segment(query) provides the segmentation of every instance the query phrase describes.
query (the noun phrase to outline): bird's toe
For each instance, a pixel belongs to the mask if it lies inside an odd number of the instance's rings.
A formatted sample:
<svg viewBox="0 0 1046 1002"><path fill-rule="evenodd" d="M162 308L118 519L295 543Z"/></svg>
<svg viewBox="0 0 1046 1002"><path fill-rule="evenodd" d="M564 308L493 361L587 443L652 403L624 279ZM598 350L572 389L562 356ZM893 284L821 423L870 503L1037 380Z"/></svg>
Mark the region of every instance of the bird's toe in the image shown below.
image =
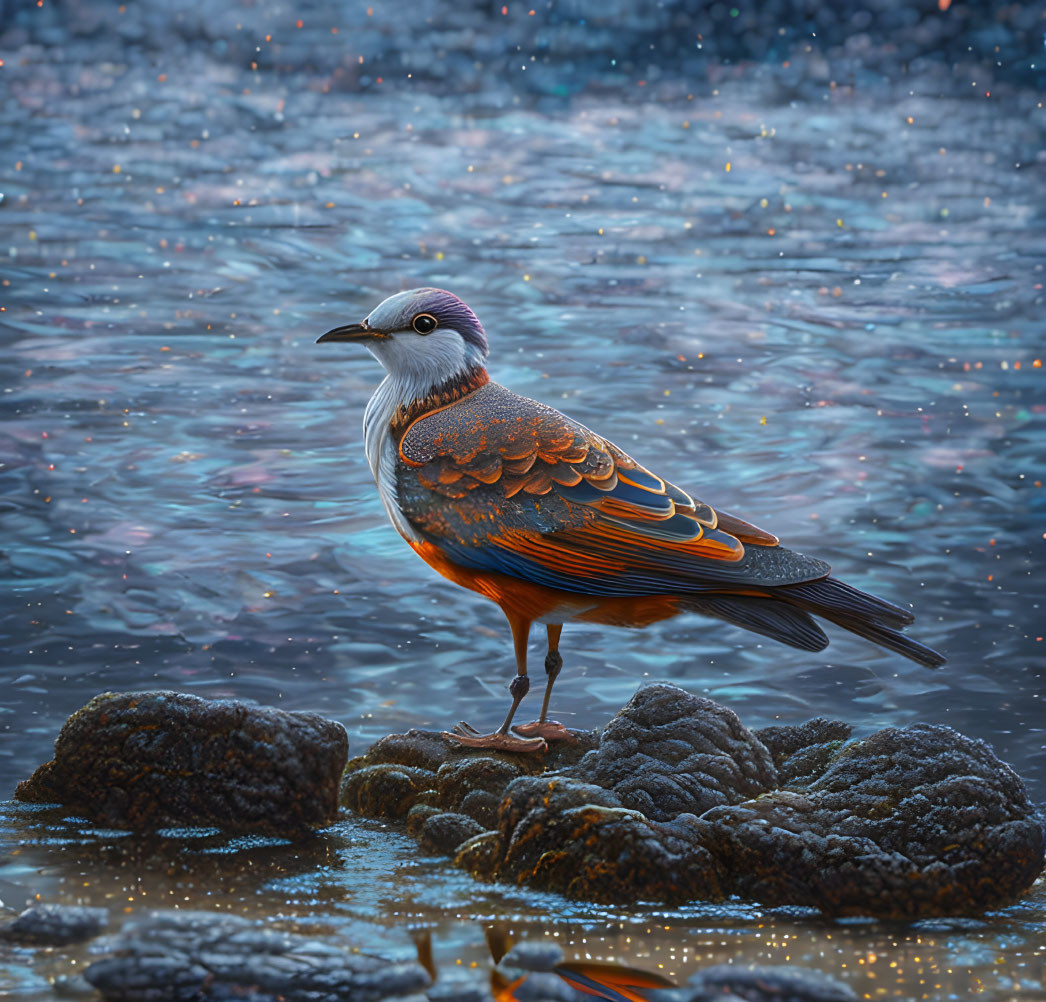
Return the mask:
<svg viewBox="0 0 1046 1002"><path fill-rule="evenodd" d="M446 740L464 747L519 753L542 752L548 750L544 737L524 738L512 734L495 732L488 734L480 734L472 728L468 729L473 733L461 733L460 725L454 732L442 732L442 737Z"/></svg>
<svg viewBox="0 0 1046 1002"><path fill-rule="evenodd" d="M516 726L512 729L522 737L528 738L539 737L547 741L561 741L571 744L576 744L578 740L577 736L558 721L548 720L544 721L533 721Z"/></svg>

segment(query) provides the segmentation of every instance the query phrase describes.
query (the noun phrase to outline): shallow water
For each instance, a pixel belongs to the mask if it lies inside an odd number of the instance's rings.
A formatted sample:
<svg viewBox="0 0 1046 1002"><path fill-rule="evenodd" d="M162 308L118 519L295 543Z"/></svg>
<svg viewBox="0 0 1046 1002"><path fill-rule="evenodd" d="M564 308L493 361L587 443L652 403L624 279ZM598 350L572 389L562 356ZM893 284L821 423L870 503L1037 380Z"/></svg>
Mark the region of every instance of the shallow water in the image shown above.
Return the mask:
<svg viewBox="0 0 1046 1002"><path fill-rule="evenodd" d="M1038 999L1046 989L1046 950L1041 935L1046 889L1041 883L1023 903L986 918L900 924L854 920L830 922L803 910L765 910L742 904L667 909L642 903L627 907L588 905L524 889L479 884L439 859L419 859L414 841L394 828L366 820L345 819L307 845L293 847L260 837L224 838L212 830L171 830L150 841L99 829L40 808L8 805L0 821L21 848L0 870L0 892L15 884L34 887L48 900L75 899L108 906L116 918L157 907L201 908L270 919L284 928L343 937L354 945L397 960L413 959L421 936L430 940L438 982L483 983L493 965L486 937L496 931L509 940L554 940L570 958L615 962L658 972L680 984L699 969L716 963L801 965L823 970L851 985L860 997ZM63 949L29 967L29 950L8 949L10 971L23 964L19 995L44 991L48 979L73 973L105 950L88 946Z"/></svg>
<svg viewBox="0 0 1046 1002"><path fill-rule="evenodd" d="M425 570L386 522L363 457L358 424L380 370L362 350L313 342L328 327L363 317L387 293L423 284L448 287L474 306L492 341L492 377L567 411L699 497L774 531L790 546L825 557L851 583L916 608L914 635L951 659L933 673L836 631L823 656L794 651L700 619L680 619L636 633L568 626L554 710L570 726L601 725L646 678L670 679L732 706L751 727L824 715L850 720L861 732L922 719L984 737L1046 799L1042 551L1044 535L1044 110L1035 88L999 81L994 98L931 63L905 77L833 76L817 62L721 64L704 79L631 80L559 94L488 73L480 90L422 81L339 77L323 18L304 61L290 43L255 69L232 53L235 9L209 33L185 27L169 53L130 38L7 30L0 103L1 277L0 546L0 794L45 760L64 718L100 690L161 687L319 711L345 723L354 752L391 730L499 720L512 667L501 612ZM823 923L746 909L696 909L661 920L642 908L620 915L499 888L477 888L439 864L421 863L372 826L346 821L297 867L277 848L265 874L228 863L236 878L215 905L360 928L438 921L445 958L479 959L482 922L513 916L566 943L603 935L601 951L650 959L672 955L676 974L698 959L793 959L859 983L872 952L935 998L976 990L1041 991L1043 894L979 926L928 930ZM155 900L169 892L151 864L131 877L96 834L75 849L9 819L4 830L29 844L0 877L48 898L118 901L133 882ZM178 883L195 905L206 895L188 843L175 838L156 858L193 859ZM75 877L95 851L111 866L113 889L81 888ZM459 915L437 919L449 889L462 900ZM294 34L286 10L268 26L281 38Z"/></svg>

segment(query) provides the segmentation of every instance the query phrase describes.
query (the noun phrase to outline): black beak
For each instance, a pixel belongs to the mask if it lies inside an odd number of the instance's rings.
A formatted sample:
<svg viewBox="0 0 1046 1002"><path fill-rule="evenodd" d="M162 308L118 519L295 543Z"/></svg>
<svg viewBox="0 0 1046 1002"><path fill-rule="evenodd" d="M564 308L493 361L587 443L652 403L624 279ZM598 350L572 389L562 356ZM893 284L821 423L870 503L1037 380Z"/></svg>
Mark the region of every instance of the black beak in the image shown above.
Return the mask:
<svg viewBox="0 0 1046 1002"><path fill-rule="evenodd" d="M335 341L359 341L381 336L367 324L363 322L341 326L328 331L318 338L316 343Z"/></svg>

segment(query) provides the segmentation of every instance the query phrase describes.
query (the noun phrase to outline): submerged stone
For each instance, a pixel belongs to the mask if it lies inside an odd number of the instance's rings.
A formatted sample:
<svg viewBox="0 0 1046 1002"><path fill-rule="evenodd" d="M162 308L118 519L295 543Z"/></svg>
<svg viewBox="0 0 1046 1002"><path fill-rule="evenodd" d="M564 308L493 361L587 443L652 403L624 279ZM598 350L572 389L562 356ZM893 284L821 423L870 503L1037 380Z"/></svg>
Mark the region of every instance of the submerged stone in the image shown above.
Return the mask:
<svg viewBox="0 0 1046 1002"><path fill-rule="evenodd" d="M293 836L330 825L336 817L339 781L347 758L347 737L342 726L315 714L285 711L228 700L213 700L167 691L99 694L67 720L55 744L55 757L17 787L16 799L40 803L58 803L98 823L145 832L172 825L217 826L227 830Z"/></svg>
<svg viewBox="0 0 1046 1002"><path fill-rule="evenodd" d="M108 925L108 911L104 908L49 903L32 906L26 909L10 922L0 926L0 939L32 945L64 945L82 941L98 935Z"/></svg>
<svg viewBox="0 0 1046 1002"><path fill-rule="evenodd" d="M347 943L273 930L238 916L206 912L157 911L129 921L110 943L113 956L92 963L84 972L84 978L108 1000L115 1002L155 1002L161 1000L249 998L255 1002L280 999L289 1002L381 1002L386 999L420 999L431 978L417 962L395 962L357 952Z"/></svg>
<svg viewBox="0 0 1046 1002"><path fill-rule="evenodd" d="M721 963L698 971L685 986L670 995L671 1002L798 1002L857 1002L858 996L851 987L823 974L791 966L775 965L748 967Z"/></svg>
<svg viewBox="0 0 1046 1002"><path fill-rule="evenodd" d="M446 854L478 879L507 881L601 903L716 901L735 895L767 905L800 905L832 914L906 919L979 913L1014 902L1042 870L1046 831L1019 778L985 744L940 725L889 728L855 741L846 723L821 719L752 733L729 709L670 685L654 684L640 690L598 736L589 732L573 750L524 757L447 746L437 757L428 731L390 738L350 764L343 786L343 804L361 813L405 820L426 850ZM425 756L436 770L413 766ZM404 762L388 761L393 748Z"/></svg>

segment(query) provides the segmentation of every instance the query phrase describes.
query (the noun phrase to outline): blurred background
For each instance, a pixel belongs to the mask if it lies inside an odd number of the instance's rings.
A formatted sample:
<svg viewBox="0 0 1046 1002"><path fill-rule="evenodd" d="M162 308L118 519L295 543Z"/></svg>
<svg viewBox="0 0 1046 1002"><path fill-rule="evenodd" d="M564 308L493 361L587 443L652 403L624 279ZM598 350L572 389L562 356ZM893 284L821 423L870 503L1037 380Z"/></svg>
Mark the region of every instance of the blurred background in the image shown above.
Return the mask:
<svg viewBox="0 0 1046 1002"><path fill-rule="evenodd" d="M1044 682L1046 478L1044 15L1042 4L867 0L851 4L656 2L237 2L0 0L0 767L5 795L44 759L65 716L103 689L169 688L320 711L345 723L354 754L389 730L498 721L513 667L501 612L425 569L387 523L363 457L359 424L381 370L365 351L313 342L403 287L442 285L468 301L488 330L493 378L569 412L697 496L775 531L787 545L829 559L839 577L916 610L914 635L951 659L933 673L838 632L820 656L783 648L715 622L682 618L638 633L568 626L554 710L570 726L602 725L645 679L668 679L731 705L751 727L821 715L844 718L863 732L918 720L949 724L990 742L1046 798Z"/></svg>

